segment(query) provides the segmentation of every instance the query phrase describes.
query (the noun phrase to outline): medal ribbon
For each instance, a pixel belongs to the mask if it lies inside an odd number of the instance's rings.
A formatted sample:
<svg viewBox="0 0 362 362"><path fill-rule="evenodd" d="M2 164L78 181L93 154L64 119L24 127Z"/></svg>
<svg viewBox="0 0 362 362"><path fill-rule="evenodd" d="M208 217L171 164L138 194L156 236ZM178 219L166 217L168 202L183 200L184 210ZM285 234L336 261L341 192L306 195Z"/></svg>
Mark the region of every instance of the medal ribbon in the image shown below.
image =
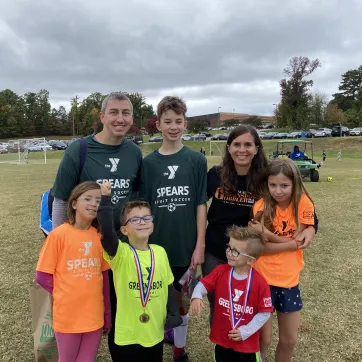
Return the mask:
<svg viewBox="0 0 362 362"><path fill-rule="evenodd" d="M246 290L244 294L244 300L243 309L241 315L238 319L235 318L234 307L234 303L232 295L232 280L234 268L233 267L230 271L229 282L229 289L230 307L231 325L232 329L236 329L239 323L242 319L246 310L248 300L251 288L252 278L253 268L250 268L249 271L246 283Z"/></svg>
<svg viewBox="0 0 362 362"><path fill-rule="evenodd" d="M151 260L150 271L150 276L146 291L144 290L144 286L142 272L141 265L136 251L134 247L130 245L129 245L134 255L134 258L136 266L137 273L140 292L141 302L143 307L146 307L147 303L149 299L151 288L154 276L155 264L154 252L151 247L149 247L150 251Z"/></svg>

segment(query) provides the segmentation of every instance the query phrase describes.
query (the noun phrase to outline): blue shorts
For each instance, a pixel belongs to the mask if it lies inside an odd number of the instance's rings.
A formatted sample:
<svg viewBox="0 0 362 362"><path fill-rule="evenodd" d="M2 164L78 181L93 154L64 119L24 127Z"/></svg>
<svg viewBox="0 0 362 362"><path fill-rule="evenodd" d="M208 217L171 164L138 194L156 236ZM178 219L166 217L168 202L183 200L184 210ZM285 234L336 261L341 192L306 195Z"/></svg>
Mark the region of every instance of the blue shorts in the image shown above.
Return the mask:
<svg viewBox="0 0 362 362"><path fill-rule="evenodd" d="M299 285L291 288L285 288L273 286L270 286L271 295L273 307L274 307L276 311L283 313L287 313L299 311L302 309L303 305L300 293Z"/></svg>

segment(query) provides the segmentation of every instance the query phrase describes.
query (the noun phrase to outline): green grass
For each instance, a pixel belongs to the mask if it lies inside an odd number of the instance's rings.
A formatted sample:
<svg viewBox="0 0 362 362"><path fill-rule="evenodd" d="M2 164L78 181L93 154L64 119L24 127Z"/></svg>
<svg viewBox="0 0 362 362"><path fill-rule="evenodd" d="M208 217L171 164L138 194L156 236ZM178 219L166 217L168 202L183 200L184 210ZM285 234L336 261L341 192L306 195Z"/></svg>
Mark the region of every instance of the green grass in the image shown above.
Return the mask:
<svg viewBox="0 0 362 362"><path fill-rule="evenodd" d="M304 305L302 320L294 362L347 362L362 361L362 317L360 311L362 288L361 276L362 234L362 210L361 206L362 164L361 159L345 158L338 163L332 151L321 171L321 181L317 183L306 182L307 186L315 203L318 216L320 220L320 229L311 247L305 251L306 267L301 276L301 286ZM52 185L62 152L54 152L46 165L40 163L37 152L30 155L30 164L19 166L0 163L0 188L4 191L0 200L0 218L1 222L0 235L0 287L1 291L0 318L1 337L0 346L1 361L28 362L34 361L28 288L34 278L36 263L43 239L39 226L39 213L40 197L43 191ZM212 346L208 339L207 307L200 317L190 317L187 349L192 362L211 362ZM104 339L99 354L98 361L110 361ZM353 157L360 154L362 144L356 141L360 148L351 143L348 147ZM172 361L170 347L165 346L165 362ZM220 157L208 157L209 167L220 162ZM328 175L334 178L332 182L327 182ZM270 352L275 349L275 337ZM201 145L195 145L196 149Z"/></svg>

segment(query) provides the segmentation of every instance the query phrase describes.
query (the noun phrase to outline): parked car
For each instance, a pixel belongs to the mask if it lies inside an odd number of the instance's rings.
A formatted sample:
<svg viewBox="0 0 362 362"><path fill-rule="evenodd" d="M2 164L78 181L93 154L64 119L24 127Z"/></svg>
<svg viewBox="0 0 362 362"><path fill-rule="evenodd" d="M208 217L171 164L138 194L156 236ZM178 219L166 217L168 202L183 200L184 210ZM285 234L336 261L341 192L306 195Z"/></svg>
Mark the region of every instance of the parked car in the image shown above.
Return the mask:
<svg viewBox="0 0 362 362"><path fill-rule="evenodd" d="M227 140L228 138L228 134L217 134L213 136L212 139L213 140Z"/></svg>
<svg viewBox="0 0 362 362"><path fill-rule="evenodd" d="M219 137L222 135L220 134L214 134L211 139L214 140L219 140Z"/></svg>
<svg viewBox="0 0 362 362"><path fill-rule="evenodd" d="M185 134L181 136L181 139L184 141L192 141L194 140L194 136L193 136L189 134Z"/></svg>
<svg viewBox="0 0 362 362"><path fill-rule="evenodd" d="M8 153L8 151L7 147L6 147L2 145L0 145L0 154L4 154Z"/></svg>
<svg viewBox="0 0 362 362"><path fill-rule="evenodd" d="M331 137L331 134L332 130L327 128L320 128L314 133L314 137Z"/></svg>
<svg viewBox="0 0 362 362"><path fill-rule="evenodd" d="M206 135L205 135L201 133L199 134L195 134L193 137L194 140L200 140L205 141L206 139Z"/></svg>
<svg viewBox="0 0 362 362"><path fill-rule="evenodd" d="M344 126L337 125L332 128L332 136L334 137L345 136L349 136L350 134L349 128L348 128Z"/></svg>
<svg viewBox="0 0 362 362"><path fill-rule="evenodd" d="M203 134L207 137L212 137L212 134L207 132L203 132L202 134Z"/></svg>
<svg viewBox="0 0 362 362"><path fill-rule="evenodd" d="M362 128L352 128L354 129L350 130L350 135L353 136L362 136Z"/></svg>
<svg viewBox="0 0 362 362"><path fill-rule="evenodd" d="M17 143L11 143L13 144L9 144L8 148L8 152L13 153L15 153L21 151L19 152L24 152L24 146L22 145L18 146L20 145Z"/></svg>
<svg viewBox="0 0 362 362"><path fill-rule="evenodd" d="M265 132L264 138L262 139L273 139L274 135L278 134L276 133L278 132Z"/></svg>
<svg viewBox="0 0 362 362"><path fill-rule="evenodd" d="M55 150L64 150L68 147L67 146L64 142L60 141L55 141L57 140L53 141L54 140L50 141L49 140L49 145Z"/></svg>
<svg viewBox="0 0 362 362"><path fill-rule="evenodd" d="M289 133L287 138L295 139L300 138L301 138L301 136L302 132L298 131L294 131L294 132Z"/></svg>
<svg viewBox="0 0 362 362"><path fill-rule="evenodd" d="M265 137L267 133L265 132L259 132L261 131L257 132L260 138L261 139L265 139Z"/></svg>
<svg viewBox="0 0 362 362"><path fill-rule="evenodd" d="M159 136L156 136L151 138L150 137L149 142L162 142L163 140L163 138Z"/></svg>
<svg viewBox="0 0 362 362"><path fill-rule="evenodd" d="M273 139L284 139L288 138L288 133L284 132L278 132L280 133L276 133L273 137Z"/></svg>

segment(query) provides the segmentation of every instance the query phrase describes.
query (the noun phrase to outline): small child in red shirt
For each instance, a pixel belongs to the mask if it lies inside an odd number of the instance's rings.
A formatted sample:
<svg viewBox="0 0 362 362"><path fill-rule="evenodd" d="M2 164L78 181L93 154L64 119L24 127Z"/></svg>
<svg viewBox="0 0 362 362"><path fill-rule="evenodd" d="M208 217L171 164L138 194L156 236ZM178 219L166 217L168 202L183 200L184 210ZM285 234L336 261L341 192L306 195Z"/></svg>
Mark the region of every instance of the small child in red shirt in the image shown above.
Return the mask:
<svg viewBox="0 0 362 362"><path fill-rule="evenodd" d="M262 235L250 227L243 228L234 225L228 229L229 243L226 248L227 264L220 265L198 283L193 293L190 310L192 314L198 315L204 305L202 299L203 295L215 291L215 303L213 319L210 335L210 340L215 343L214 360L218 362L256 362L261 361L259 344L260 334L260 329L268 320L273 310L269 286L262 276L251 267L262 252L264 247L264 240Z"/></svg>

